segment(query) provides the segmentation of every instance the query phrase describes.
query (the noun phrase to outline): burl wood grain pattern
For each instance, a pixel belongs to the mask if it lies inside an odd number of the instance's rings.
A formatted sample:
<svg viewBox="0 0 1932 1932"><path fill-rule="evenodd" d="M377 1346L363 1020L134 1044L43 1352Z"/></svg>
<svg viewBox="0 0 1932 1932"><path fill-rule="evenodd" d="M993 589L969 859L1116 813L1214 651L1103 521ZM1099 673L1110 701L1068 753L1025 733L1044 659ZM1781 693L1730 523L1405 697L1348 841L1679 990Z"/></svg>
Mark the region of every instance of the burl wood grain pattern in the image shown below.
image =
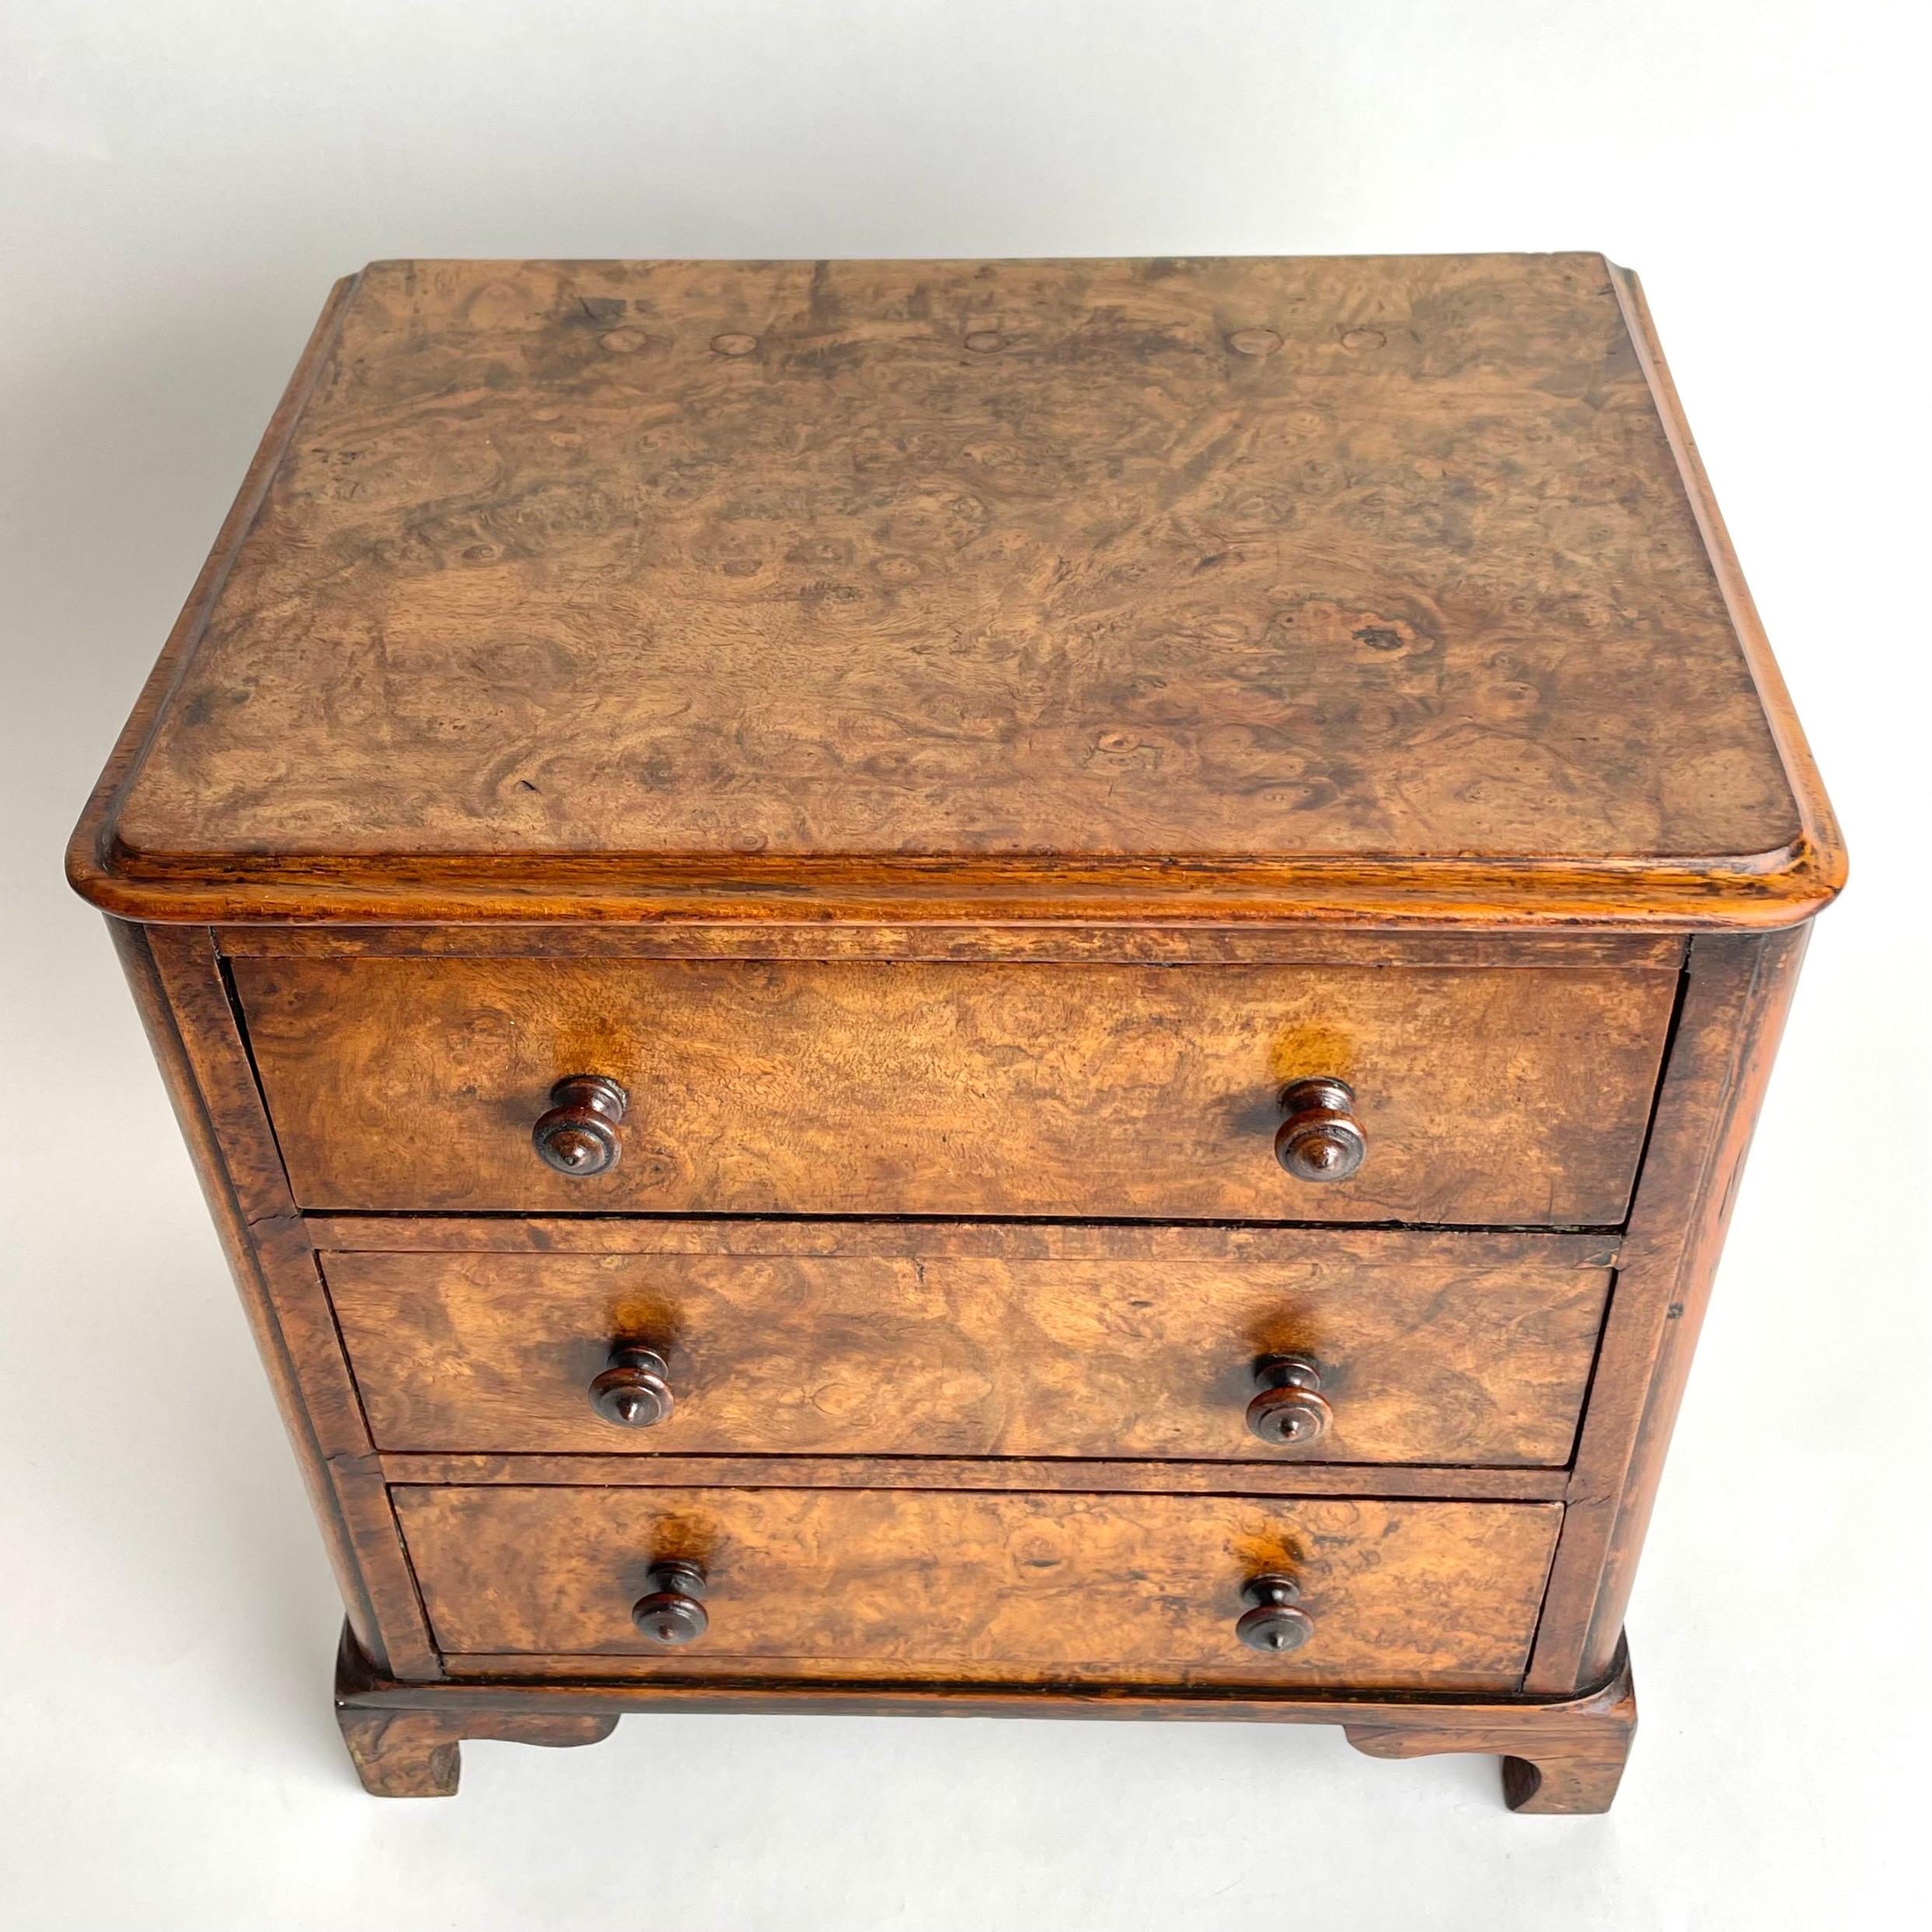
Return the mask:
<svg viewBox="0 0 1932 1932"><path fill-rule="evenodd" d="M588 1742L631 1709L905 1710L1331 1721L1374 1755L1494 1751L1522 1809L1579 1812L1609 1804L1635 1721L1618 1627L1804 930L1846 876L1836 828L1725 535L1634 278L1592 256L1294 262L379 264L338 286L69 848L69 874L117 933L312 1494L349 1610L337 1712L369 1790L448 1792L462 1737ZM530 1134L563 1076L598 1076L597 1121L553 1121L553 1160L621 1159L595 1179L544 1167ZM623 1341L628 1395L673 1411L637 1433L593 1415L588 1386ZM1324 1087L1292 1180L1274 1159L1285 1087ZM1264 1356L1275 1421L1297 1444L1264 1443L1243 1422Z"/></svg>
<svg viewBox="0 0 1932 1932"><path fill-rule="evenodd" d="M1697 854L1767 851L1795 833L1796 811L1603 262L1565 256L1369 260L832 263L381 263L364 270L267 500L217 600L201 652L123 813L122 838L141 853L1354 853Z"/></svg>
<svg viewBox="0 0 1932 1932"><path fill-rule="evenodd" d="M1177 1684L1289 1684L1498 1690L1513 1686L1523 1666L1561 1511L1556 1505L860 1491L497 1488L398 1488L395 1500L430 1616L454 1675L563 1668L528 1659L592 1658L605 1675L720 1675L1013 1683L1065 1679ZM654 1560L696 1561L706 1573L710 1630L688 1648L669 1652L646 1643L629 1619ZM1278 1656L1248 1650L1234 1636L1245 1580L1267 1571L1297 1578L1315 1634L1303 1649Z"/></svg>
<svg viewBox="0 0 1932 1932"><path fill-rule="evenodd" d="M834 924L765 919L755 922L511 925L478 920L456 926L255 925L217 927L214 939L225 957L432 957L1003 961L1094 964L1299 964L1443 967L1600 965L1674 972L1682 967L1688 941L1684 933L1641 933L1623 931L1351 928L1311 922L1275 925L1072 925Z"/></svg>
<svg viewBox="0 0 1932 1932"><path fill-rule="evenodd" d="M1561 1464L1569 1455L1609 1280L1606 1271L1525 1264L1501 1268L1415 1257L1383 1264L1030 1261L987 1257L344 1254L323 1257L331 1297L377 1445L389 1451L1168 1458L1507 1466ZM1243 1425L1257 1357L1299 1352L1316 1362L1334 1421L1306 1450L1264 1445ZM668 1357L675 1405L668 1418L633 1431L601 1418L585 1393L620 1338L647 1342Z"/></svg>
<svg viewBox="0 0 1932 1932"><path fill-rule="evenodd" d="M1623 1219L1676 985L1673 975L1582 970L1385 972L1369 968L1138 968L756 962L243 959L232 970L295 1194L308 1208L1028 1215L1608 1226ZM1291 1180L1271 1151L1284 1086L1310 1074L1335 1074L1355 1088L1370 1151L1352 1179L1322 1184ZM612 1075L631 1095L617 1166L593 1177L557 1174L535 1156L528 1137L556 1079L580 1072Z"/></svg>

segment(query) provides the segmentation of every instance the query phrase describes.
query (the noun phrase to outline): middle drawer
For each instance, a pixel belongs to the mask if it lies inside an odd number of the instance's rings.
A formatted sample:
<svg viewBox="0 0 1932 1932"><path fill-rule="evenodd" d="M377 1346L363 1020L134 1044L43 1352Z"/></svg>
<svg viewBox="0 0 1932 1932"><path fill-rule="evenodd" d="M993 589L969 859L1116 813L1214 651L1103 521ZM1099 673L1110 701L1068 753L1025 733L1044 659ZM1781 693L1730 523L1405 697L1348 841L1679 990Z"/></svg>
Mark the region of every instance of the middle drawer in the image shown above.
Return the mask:
<svg viewBox="0 0 1932 1932"><path fill-rule="evenodd" d="M1608 1291L1610 1248L1601 1238L1323 1231L797 1228L783 1225L577 1226L553 1222L498 1233L483 1224L435 1224L408 1239L564 1245L581 1251L325 1251L322 1265L378 1447L388 1452L768 1453L1118 1458L1548 1466L1568 1460ZM627 1346L658 1357L671 1407L643 1427L620 1421ZM662 1396L643 1383L633 1417L654 1415ZM382 1228L363 1223L353 1238L379 1244Z"/></svg>

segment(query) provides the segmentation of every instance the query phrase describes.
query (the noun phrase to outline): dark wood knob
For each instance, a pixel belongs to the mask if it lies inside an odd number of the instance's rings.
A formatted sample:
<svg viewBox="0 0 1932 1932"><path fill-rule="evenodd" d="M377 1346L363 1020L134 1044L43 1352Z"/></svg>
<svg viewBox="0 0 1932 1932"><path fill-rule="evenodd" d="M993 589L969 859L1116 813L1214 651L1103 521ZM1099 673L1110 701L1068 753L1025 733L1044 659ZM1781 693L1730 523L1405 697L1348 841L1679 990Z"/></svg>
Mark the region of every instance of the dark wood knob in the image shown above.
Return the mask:
<svg viewBox="0 0 1932 1932"><path fill-rule="evenodd" d="M664 1353L651 1347L620 1344L612 1350L609 1365L588 1385L591 1405L605 1421L625 1428L646 1428L668 1419L675 1407L675 1397L668 1381L668 1363Z"/></svg>
<svg viewBox="0 0 1932 1932"><path fill-rule="evenodd" d="M605 1172L616 1163L622 1149L617 1128L624 1117L629 1098L619 1083L605 1076L577 1075L559 1080L550 1090L550 1108L539 1118L532 1130L532 1143L541 1158L553 1169L570 1176L588 1177Z"/></svg>
<svg viewBox="0 0 1932 1932"><path fill-rule="evenodd" d="M1255 1365L1254 1381L1257 1391L1245 1411L1248 1429L1261 1440L1274 1446L1306 1448L1323 1439L1334 1419L1331 1407L1320 1393L1321 1376L1318 1365L1309 1356L1284 1354L1264 1356Z"/></svg>
<svg viewBox="0 0 1932 1932"><path fill-rule="evenodd" d="M636 1628L648 1641L667 1647L678 1647L693 1642L705 1634L709 1620L701 1601L706 1592L706 1582L703 1571L696 1564L679 1561L662 1561L654 1564L646 1576L650 1589L633 1606L632 1616Z"/></svg>
<svg viewBox="0 0 1932 1932"><path fill-rule="evenodd" d="M1243 1600L1252 1606L1236 1622L1236 1634L1243 1644L1257 1650L1282 1655L1302 1648L1313 1634L1313 1619L1296 1606L1300 1588L1293 1578L1278 1573L1254 1577L1243 1586Z"/></svg>
<svg viewBox="0 0 1932 1932"><path fill-rule="evenodd" d="M1352 1111L1355 1096L1348 1084L1337 1079L1323 1077L1297 1080L1285 1090L1281 1100L1287 1115L1275 1138L1275 1154L1282 1168L1296 1178L1310 1181L1336 1181L1347 1179L1361 1167L1366 1152L1365 1135Z"/></svg>

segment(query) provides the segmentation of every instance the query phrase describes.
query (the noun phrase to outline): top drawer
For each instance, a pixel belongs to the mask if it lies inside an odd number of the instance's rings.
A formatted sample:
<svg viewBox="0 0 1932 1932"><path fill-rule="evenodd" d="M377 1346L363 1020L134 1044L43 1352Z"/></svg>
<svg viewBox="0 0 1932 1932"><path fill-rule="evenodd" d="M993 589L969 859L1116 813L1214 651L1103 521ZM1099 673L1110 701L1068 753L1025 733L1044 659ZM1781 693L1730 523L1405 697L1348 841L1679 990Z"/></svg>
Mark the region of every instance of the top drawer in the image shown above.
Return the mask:
<svg viewBox="0 0 1932 1932"><path fill-rule="evenodd" d="M1673 974L1621 969L797 963L532 959L260 959L232 962L254 1055L296 1198L308 1209L1009 1215L1598 1226L1623 1219L1672 1003ZM595 1176L556 1173L533 1149L531 1132L560 1079L589 1073L614 1077L629 1093L616 1164ZM1348 1082L1367 1153L1347 1178L1296 1179L1275 1158L1284 1090L1318 1076Z"/></svg>

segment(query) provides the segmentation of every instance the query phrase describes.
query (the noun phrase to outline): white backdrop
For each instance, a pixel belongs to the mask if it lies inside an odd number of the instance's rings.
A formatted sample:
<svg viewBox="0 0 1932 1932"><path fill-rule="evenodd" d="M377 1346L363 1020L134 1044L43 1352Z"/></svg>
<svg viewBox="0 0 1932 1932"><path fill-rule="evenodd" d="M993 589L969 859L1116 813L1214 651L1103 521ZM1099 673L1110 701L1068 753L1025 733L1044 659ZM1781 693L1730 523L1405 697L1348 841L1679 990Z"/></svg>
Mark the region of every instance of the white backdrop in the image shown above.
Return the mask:
<svg viewBox="0 0 1932 1932"><path fill-rule="evenodd" d="M5 1132L0 1284L0 1923L24 1927L612 1927L1091 1930L1250 1927L1259 1913L1338 1928L1881 1927L1918 1920L1927 1790L1926 1119L1927 10L1871 0L1467 0L1462 5L699 0L10 0L0 11L0 490ZM198 564L331 278L371 257L419 254L834 255L1400 251L1598 247L1639 269L1738 546L1848 828L1854 881L1819 931L1748 1180L1630 1620L1644 1721L1619 1809L1608 1820L1519 1820L1501 1809L1492 1760L1372 1763L1330 1731L1205 1725L637 1718L593 1751L472 1745L457 1801L384 1805L359 1794L335 1740L325 1693L337 1612L294 1470L104 934L58 877L65 834Z"/></svg>

